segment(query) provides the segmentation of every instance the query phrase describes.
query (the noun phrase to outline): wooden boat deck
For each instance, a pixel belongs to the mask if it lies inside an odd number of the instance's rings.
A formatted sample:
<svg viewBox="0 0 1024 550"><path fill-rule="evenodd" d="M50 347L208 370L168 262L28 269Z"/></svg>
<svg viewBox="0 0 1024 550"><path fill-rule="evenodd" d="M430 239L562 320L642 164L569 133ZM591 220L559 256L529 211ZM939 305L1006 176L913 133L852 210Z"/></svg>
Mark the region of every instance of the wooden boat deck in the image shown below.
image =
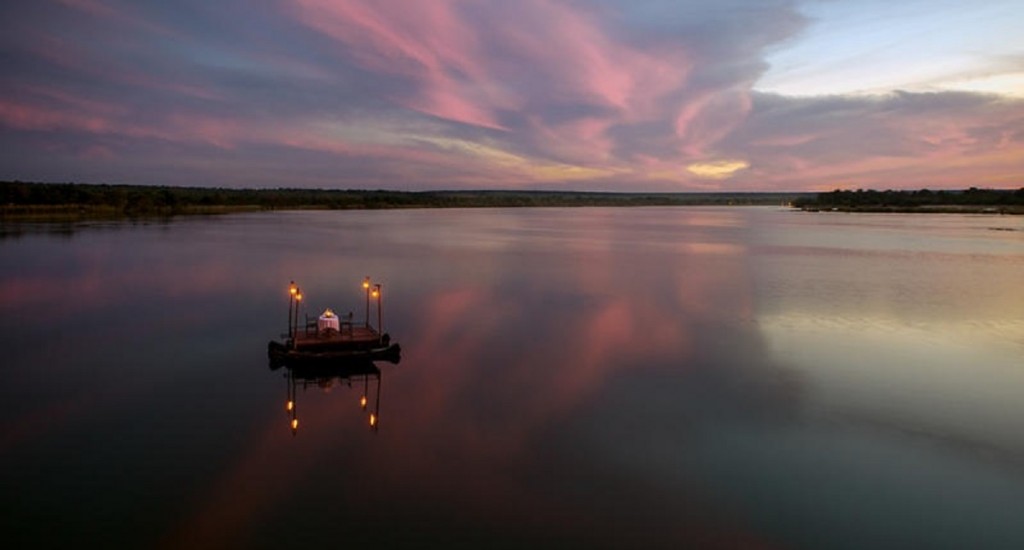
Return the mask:
<svg viewBox="0 0 1024 550"><path fill-rule="evenodd" d="M367 348L379 344L380 334L373 327L343 325L341 331L330 331L318 333L314 330L305 331L300 330L294 339L295 349L324 348Z"/></svg>

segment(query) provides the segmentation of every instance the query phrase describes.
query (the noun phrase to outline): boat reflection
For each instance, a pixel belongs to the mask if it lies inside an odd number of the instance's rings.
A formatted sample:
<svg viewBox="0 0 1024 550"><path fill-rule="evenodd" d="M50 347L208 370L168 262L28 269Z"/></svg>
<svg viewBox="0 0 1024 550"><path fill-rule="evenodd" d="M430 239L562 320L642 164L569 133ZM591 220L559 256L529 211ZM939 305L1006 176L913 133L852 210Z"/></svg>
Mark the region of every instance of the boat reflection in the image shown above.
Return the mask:
<svg viewBox="0 0 1024 550"><path fill-rule="evenodd" d="M365 414L368 427L375 432L379 430L380 422L381 371L371 360L362 360L343 360L328 362L289 364L278 362L271 362L270 366L271 370L285 369L287 383L287 393L285 407L293 437L298 433L299 423L297 396L300 390L304 392L311 387L326 392L336 386L342 386L362 388L358 403L360 410ZM372 406L370 402L371 394L373 398Z"/></svg>

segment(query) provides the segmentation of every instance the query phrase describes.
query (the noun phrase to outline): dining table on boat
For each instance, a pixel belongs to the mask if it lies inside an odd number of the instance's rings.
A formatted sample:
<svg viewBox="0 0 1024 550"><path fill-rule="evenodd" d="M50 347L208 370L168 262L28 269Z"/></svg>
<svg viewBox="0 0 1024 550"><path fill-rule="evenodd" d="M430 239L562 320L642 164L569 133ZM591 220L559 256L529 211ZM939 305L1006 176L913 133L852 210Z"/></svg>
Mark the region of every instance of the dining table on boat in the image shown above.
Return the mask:
<svg viewBox="0 0 1024 550"><path fill-rule="evenodd" d="M329 330L340 331L340 321L337 315L328 310L318 317L317 325L318 333L323 333Z"/></svg>

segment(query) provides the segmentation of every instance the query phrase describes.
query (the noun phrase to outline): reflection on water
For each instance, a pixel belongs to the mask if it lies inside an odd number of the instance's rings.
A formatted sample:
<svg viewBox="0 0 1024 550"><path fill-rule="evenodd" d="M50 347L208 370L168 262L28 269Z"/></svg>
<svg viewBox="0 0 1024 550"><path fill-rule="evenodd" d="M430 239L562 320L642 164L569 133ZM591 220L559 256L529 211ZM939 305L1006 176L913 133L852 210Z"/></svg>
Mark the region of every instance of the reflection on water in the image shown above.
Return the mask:
<svg viewBox="0 0 1024 550"><path fill-rule="evenodd" d="M266 213L74 233L71 239L33 232L0 241L0 342L6 350L0 436L1 528L19 546L62 545L84 540L118 546L270 546L343 543L406 546L725 548L1024 547L1024 399L1020 357L1024 356L1024 219L1011 217L830 215L743 208L568 209ZM284 309L280 281L302 280L308 312L368 310L361 281L367 272L388 282L388 330L403 346L402 364L388 367L389 385L383 397L379 372L266 372L266 341L279 335ZM367 429L382 397L388 401L386 430Z"/></svg>
<svg viewBox="0 0 1024 550"><path fill-rule="evenodd" d="M289 426L294 436L299 432L299 389L303 392L311 388L328 394L336 388L346 386L351 389L354 382L357 388L361 388L357 404L360 410L364 412L368 426L376 432L380 428L381 370L370 360L336 360L329 363L320 362L311 364L288 365L273 361L269 364L272 371L284 368L287 382L287 394L284 407L289 419ZM371 392L371 379L373 388Z"/></svg>

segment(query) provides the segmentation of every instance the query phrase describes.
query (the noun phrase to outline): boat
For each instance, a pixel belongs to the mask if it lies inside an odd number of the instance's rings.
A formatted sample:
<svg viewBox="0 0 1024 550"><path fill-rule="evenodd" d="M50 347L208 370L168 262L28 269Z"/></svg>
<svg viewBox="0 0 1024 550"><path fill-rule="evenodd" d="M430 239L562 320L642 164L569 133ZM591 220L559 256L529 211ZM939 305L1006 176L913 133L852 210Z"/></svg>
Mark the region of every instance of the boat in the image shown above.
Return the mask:
<svg viewBox="0 0 1024 550"><path fill-rule="evenodd" d="M353 323L353 314L339 315L329 308L324 310L319 316L306 316L304 325L299 323L299 310L304 297L301 291L292 281L289 290L288 334L282 335L283 341L272 340L268 344L268 355L272 367L285 365L290 366L317 364L331 364L350 361L385 361L397 364L401 357L401 349L398 343L392 342L390 335L382 332L381 297L381 284L374 285L372 293L368 276L363 283L367 299L367 320L361 324ZM377 328L371 326L369 318L371 295L377 300Z"/></svg>

